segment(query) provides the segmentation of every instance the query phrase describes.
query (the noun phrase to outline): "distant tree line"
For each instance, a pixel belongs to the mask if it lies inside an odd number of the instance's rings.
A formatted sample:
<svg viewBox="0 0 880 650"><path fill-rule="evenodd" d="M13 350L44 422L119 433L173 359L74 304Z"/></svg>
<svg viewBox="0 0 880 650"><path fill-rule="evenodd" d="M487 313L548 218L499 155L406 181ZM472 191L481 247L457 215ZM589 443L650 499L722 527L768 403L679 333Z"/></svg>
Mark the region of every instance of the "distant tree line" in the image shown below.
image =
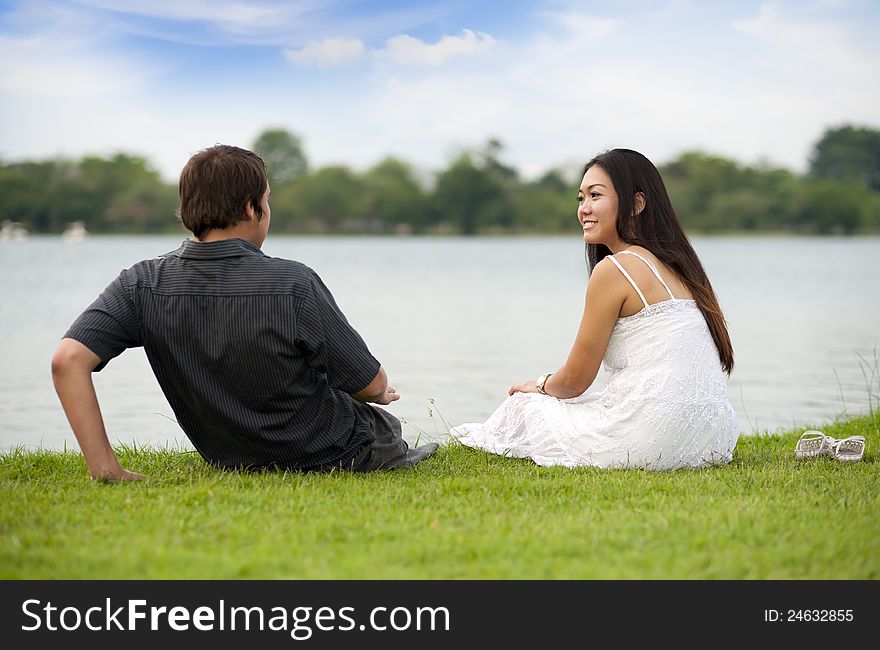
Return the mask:
<svg viewBox="0 0 880 650"><path fill-rule="evenodd" d="M516 169L502 162L503 146L498 140L490 139L482 149L463 152L430 179L421 175L407 162L389 157L361 173L341 164L310 169L299 137L281 128L264 131L252 146L268 164L272 186L273 231L294 233L455 234L572 232L578 170L551 170L533 182L522 179ZM808 173L802 175L766 165L751 166L697 151L686 152L660 167L679 217L690 232L781 232L827 234L880 233L880 131L850 126L828 129L813 148ZM0 221L18 222L32 233L60 233L70 222L79 221L92 233L142 233L181 232L173 215L177 204L176 186L165 182L144 158L121 153L109 158L92 157L0 164Z"/></svg>

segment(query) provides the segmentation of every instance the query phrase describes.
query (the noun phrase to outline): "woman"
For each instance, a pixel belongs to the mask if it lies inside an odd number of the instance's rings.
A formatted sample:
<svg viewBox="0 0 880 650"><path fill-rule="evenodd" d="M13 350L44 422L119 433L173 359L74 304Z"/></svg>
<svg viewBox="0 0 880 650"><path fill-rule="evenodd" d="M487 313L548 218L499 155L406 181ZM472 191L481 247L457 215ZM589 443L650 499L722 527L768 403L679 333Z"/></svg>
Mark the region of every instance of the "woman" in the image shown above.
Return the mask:
<svg viewBox="0 0 880 650"><path fill-rule="evenodd" d="M586 164L578 195L578 217L587 247L590 275L582 321L566 363L557 370L509 388L509 397L484 424L462 424L451 431L464 444L499 454L530 458L541 465L588 466L615 468L675 469L730 462L738 436L737 419L728 397L726 379L733 367L733 352L725 321L710 283L675 214L659 172L647 158L633 150L617 149L600 154ZM594 380L604 357L607 386L597 394L584 395Z"/></svg>

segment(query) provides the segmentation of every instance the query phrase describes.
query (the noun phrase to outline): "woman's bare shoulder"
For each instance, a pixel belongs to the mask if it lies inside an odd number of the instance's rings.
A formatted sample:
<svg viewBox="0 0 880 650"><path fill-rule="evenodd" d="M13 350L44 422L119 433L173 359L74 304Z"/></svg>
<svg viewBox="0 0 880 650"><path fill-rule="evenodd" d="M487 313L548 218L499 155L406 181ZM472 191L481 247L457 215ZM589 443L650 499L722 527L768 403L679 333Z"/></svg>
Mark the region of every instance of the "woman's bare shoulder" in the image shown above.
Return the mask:
<svg viewBox="0 0 880 650"><path fill-rule="evenodd" d="M588 291L592 287L603 292L612 291L621 293L621 295L625 294L629 285L610 257L607 257L596 264L591 273L588 285ZM613 259L619 261L618 257Z"/></svg>
<svg viewBox="0 0 880 650"><path fill-rule="evenodd" d="M653 263L658 264L658 263L662 264L657 256L651 251L641 246L633 245L626 249L630 252L635 253L644 257ZM632 258L632 256L624 255L619 257L628 257Z"/></svg>
<svg viewBox="0 0 880 650"><path fill-rule="evenodd" d="M628 250L639 255L652 264L672 290L675 297L688 299L692 297L690 292L674 270L667 265L651 251L640 246L631 246ZM629 258L629 263L625 267L641 286L649 291L656 282L653 272L645 263L631 255L619 255L616 259ZM661 287L655 286L658 292L656 299L661 300L666 291Z"/></svg>
<svg viewBox="0 0 880 650"><path fill-rule="evenodd" d="M668 270L668 267L653 253L649 250L640 246L633 245L626 249L626 252L616 255L615 259L619 261L628 271L637 273L641 275L642 269L652 275L649 268L640 257L647 261L656 268L662 271Z"/></svg>

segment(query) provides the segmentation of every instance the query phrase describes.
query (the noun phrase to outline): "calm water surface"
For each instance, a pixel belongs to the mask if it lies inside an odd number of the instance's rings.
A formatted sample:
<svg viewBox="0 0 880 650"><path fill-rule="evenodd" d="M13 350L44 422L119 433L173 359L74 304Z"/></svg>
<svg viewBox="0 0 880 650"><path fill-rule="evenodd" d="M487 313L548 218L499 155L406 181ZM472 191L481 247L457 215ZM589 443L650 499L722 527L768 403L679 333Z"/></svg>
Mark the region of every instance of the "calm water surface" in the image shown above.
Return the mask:
<svg viewBox="0 0 880 650"><path fill-rule="evenodd" d="M340 306L388 372L403 398L389 409L407 422L406 438L445 436L444 420L452 424L485 419L505 398L508 386L563 364L580 320L587 277L579 238L300 238L270 236L263 249L269 255L297 259L313 267L333 291ZM770 430L867 412L870 399L877 403L880 320L880 238L695 238L694 244L712 280L728 320L736 354L736 367L728 385L744 432ZM0 448L76 446L52 388L48 364L56 344L70 323L124 267L178 247L182 237L93 237L73 245L56 238L33 237L25 241L0 243L0 328ZM112 442L190 447L153 377L141 348L125 352L94 378Z"/></svg>

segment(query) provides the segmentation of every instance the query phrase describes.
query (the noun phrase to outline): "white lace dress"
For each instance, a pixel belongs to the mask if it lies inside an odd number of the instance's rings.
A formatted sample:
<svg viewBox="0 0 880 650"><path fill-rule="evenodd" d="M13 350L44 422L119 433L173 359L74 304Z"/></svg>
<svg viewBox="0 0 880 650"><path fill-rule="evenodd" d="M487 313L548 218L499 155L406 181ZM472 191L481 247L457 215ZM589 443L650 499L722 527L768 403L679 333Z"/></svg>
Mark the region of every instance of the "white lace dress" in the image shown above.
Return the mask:
<svg viewBox="0 0 880 650"><path fill-rule="evenodd" d="M738 437L738 422L728 396L727 385L716 347L701 312L693 300L676 299L652 263L636 253L625 251L645 261L669 293L670 299L648 305L642 292L616 259L610 257L641 297L645 308L631 316L617 319L604 359L607 383L602 390L566 400L535 393L514 393L483 423L469 423L454 427L450 433L464 444L498 454L530 458L539 465L586 466L664 470L730 462Z"/></svg>

